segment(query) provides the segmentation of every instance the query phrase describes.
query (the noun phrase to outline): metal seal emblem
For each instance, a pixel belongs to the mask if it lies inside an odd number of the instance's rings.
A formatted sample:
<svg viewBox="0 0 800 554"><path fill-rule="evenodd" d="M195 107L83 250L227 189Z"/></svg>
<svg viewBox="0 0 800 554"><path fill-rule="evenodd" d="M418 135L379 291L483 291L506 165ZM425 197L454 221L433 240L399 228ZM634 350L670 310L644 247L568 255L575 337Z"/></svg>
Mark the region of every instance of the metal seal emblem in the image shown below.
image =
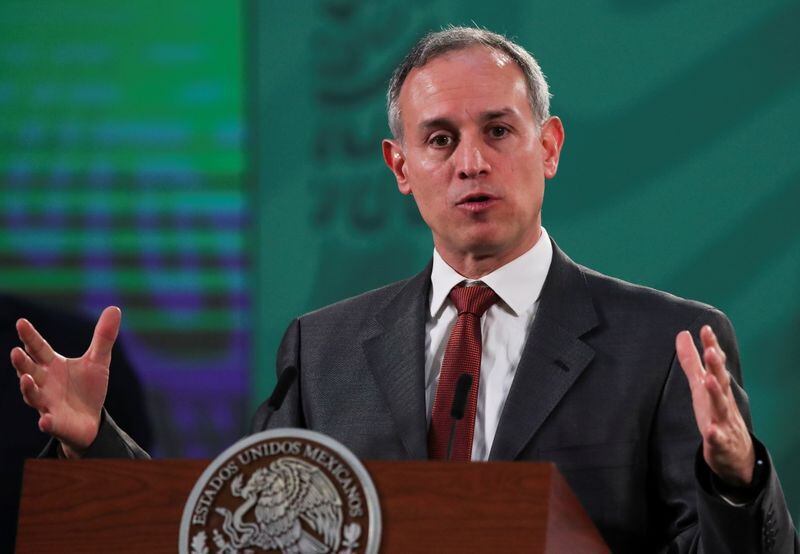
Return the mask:
<svg viewBox="0 0 800 554"><path fill-rule="evenodd" d="M196 483L184 507L179 536L179 553L185 554L281 553L286 554L376 554L380 543L381 517L376 489L365 468L351 451L336 441L317 432L298 429L276 429L255 434L237 442L213 460Z"/></svg>

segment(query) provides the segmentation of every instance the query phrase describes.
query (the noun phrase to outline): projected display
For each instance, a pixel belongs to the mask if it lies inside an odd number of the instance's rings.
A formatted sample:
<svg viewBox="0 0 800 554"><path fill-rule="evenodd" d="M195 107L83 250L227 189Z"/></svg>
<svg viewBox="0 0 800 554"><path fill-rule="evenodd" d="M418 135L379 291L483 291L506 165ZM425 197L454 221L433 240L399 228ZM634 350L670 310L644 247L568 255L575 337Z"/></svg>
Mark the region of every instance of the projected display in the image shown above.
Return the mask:
<svg viewBox="0 0 800 554"><path fill-rule="evenodd" d="M95 317L103 307L113 303L123 308L123 341L147 388L159 455L204 456L213 454L239 435L249 411L242 401L247 380L248 352L245 234L246 214L242 177L244 161L242 131L242 26L239 3L218 3L197 11L190 3L138 2L126 5L96 1L73 4L54 2L4 2L0 8L0 195L0 288L43 301L85 309Z"/></svg>

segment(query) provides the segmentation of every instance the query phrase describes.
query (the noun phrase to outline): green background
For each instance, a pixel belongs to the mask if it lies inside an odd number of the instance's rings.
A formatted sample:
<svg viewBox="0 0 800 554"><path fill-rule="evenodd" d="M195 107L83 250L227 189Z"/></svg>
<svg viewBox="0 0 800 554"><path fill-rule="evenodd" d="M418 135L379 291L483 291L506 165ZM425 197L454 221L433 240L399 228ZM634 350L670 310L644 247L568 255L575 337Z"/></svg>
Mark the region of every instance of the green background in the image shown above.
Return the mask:
<svg viewBox="0 0 800 554"><path fill-rule="evenodd" d="M548 183L543 218L544 226L573 259L608 274L714 304L727 313L736 326L757 434L769 445L797 522L800 517L800 435L797 431L800 345L800 227L797 216L800 200L800 42L796 37L800 14L798 2L781 0L759 2L616 0L577 2L484 1L368 2L330 0L311 2L250 4L252 82L249 114L254 194L259 213L254 225L255 363L254 402L262 398L274 381L274 351L288 322L298 314L420 271L432 252L430 236L408 199L400 195L380 156L380 139L388 134L383 97L388 76L404 52L423 32L450 24L478 24L516 39L539 59L553 92L552 112L564 120L567 137L557 179Z"/></svg>

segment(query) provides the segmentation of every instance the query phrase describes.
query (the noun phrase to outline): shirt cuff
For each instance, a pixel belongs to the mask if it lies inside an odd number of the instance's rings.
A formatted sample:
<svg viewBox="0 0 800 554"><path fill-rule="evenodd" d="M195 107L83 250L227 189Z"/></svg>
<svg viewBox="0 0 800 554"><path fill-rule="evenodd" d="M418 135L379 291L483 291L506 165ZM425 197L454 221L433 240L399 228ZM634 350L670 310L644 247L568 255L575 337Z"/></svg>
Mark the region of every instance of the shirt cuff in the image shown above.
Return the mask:
<svg viewBox="0 0 800 554"><path fill-rule="evenodd" d="M696 457L696 472L701 485L712 495L719 498L729 505L738 508L743 508L753 503L765 489L771 470L771 466L766 449L763 444L751 435L755 452L755 462L752 482L747 486L743 487L733 486L726 483L715 474L708 466L703 457L701 444Z"/></svg>

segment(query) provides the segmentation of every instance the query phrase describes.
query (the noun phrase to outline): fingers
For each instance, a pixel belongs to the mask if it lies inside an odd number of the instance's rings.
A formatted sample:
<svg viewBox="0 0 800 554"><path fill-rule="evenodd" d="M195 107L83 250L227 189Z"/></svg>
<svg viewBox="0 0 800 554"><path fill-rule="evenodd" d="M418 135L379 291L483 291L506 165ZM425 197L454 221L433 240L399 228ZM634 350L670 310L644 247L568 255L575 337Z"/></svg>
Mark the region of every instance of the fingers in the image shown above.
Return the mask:
<svg viewBox="0 0 800 554"><path fill-rule="evenodd" d="M87 352L88 358L92 361L106 365L110 365L112 349L118 335L121 323L121 312L119 308L114 306L109 306L103 311L98 320L91 343Z"/></svg>
<svg viewBox="0 0 800 554"><path fill-rule="evenodd" d="M702 360L689 331L683 331L676 336L676 350L679 361L689 381L693 396L706 396L708 409L704 417L698 417L698 424L705 437L713 428L713 422L724 422L728 418L731 407L729 398L730 384L730 377L725 366L724 355L711 328L706 325L701 329L700 336L704 349ZM705 429L706 425L711 425Z"/></svg>
<svg viewBox="0 0 800 554"><path fill-rule="evenodd" d="M40 413L40 417L38 421L38 426L40 431L60 439L60 435L59 434L60 430L57 424L57 418L50 413Z"/></svg>
<svg viewBox="0 0 800 554"><path fill-rule="evenodd" d="M692 389L702 385L705 372L699 354L689 331L682 331L676 337L676 351L679 362L689 382Z"/></svg>
<svg viewBox="0 0 800 554"><path fill-rule="evenodd" d="M726 451L728 447L729 438L723 430L721 426L711 423L703 434L703 438L705 445L704 451L708 449L708 456L718 461L723 461L727 458Z"/></svg>
<svg viewBox="0 0 800 554"><path fill-rule="evenodd" d="M710 325L704 325L700 331L700 335L703 346L704 349L713 348L718 350L722 359L722 363L725 364L726 360L726 356L719 343L717 337Z"/></svg>
<svg viewBox="0 0 800 554"><path fill-rule="evenodd" d="M715 334L710 326L706 325L701 328L700 334L704 349L703 357L707 370L715 376L722 388L723 393L727 394L730 387L730 376L726 367L726 356L719 344Z"/></svg>
<svg viewBox="0 0 800 554"><path fill-rule="evenodd" d="M703 454L706 462L715 474L725 481L737 486L748 484L752 479L754 456L752 442L731 391L731 377L727 370L725 353L720 346L716 336L710 326L704 325L699 332L703 350L702 361L689 331L682 331L676 338L676 350L678 358L690 382L694 414L703 440Z"/></svg>
<svg viewBox="0 0 800 554"><path fill-rule="evenodd" d="M45 365L49 364L56 355L54 351L28 320L24 319L18 319L16 326L19 337L23 343L27 352L35 362Z"/></svg>
<svg viewBox="0 0 800 554"><path fill-rule="evenodd" d="M43 397L40 389L31 375L25 374L20 377L20 388L24 401L30 406L38 411L42 412L46 410Z"/></svg>
<svg viewBox="0 0 800 554"><path fill-rule="evenodd" d="M714 374L707 374L704 382L706 390L708 391L712 409L712 420L719 422L725 421L728 416L729 406L728 400L725 392Z"/></svg>
<svg viewBox="0 0 800 554"><path fill-rule="evenodd" d="M20 377L24 374L29 374L35 379L41 377L42 373L37 365L21 347L15 347L10 354L11 363L15 367L18 377Z"/></svg>
<svg viewBox="0 0 800 554"><path fill-rule="evenodd" d="M40 418L38 422L38 426L41 432L53 435L55 430L55 421L54 417L50 414L43 414Z"/></svg>
<svg viewBox="0 0 800 554"><path fill-rule="evenodd" d="M39 429L43 432L51 434L54 428L54 419L52 415L48 413L41 390L37 385L34 379L29 374L25 374L20 377L20 389L25 402L40 413L40 417L38 423Z"/></svg>
<svg viewBox="0 0 800 554"><path fill-rule="evenodd" d="M719 383L724 394L726 394L730 388L730 376L725 365L723 357L717 347L709 347L704 350L703 357L707 369L716 379Z"/></svg>

